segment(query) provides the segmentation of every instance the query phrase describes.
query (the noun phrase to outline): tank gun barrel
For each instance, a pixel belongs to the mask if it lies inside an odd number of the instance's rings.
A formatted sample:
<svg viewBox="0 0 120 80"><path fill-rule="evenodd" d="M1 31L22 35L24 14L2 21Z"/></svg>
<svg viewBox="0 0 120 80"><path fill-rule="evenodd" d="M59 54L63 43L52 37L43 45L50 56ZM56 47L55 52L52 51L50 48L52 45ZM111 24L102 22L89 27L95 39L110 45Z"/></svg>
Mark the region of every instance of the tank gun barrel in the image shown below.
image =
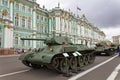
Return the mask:
<svg viewBox="0 0 120 80"><path fill-rule="evenodd" d="M45 38L47 39L34 38L21 38L21 40L33 40L40 41L44 41L45 44L50 45L63 45L63 43L66 44L72 44L72 41L67 37L63 37L55 36L57 37L52 38L54 37Z"/></svg>
<svg viewBox="0 0 120 80"><path fill-rule="evenodd" d="M21 38L21 40L34 40L41 41L45 41L45 39L41 39L35 38Z"/></svg>

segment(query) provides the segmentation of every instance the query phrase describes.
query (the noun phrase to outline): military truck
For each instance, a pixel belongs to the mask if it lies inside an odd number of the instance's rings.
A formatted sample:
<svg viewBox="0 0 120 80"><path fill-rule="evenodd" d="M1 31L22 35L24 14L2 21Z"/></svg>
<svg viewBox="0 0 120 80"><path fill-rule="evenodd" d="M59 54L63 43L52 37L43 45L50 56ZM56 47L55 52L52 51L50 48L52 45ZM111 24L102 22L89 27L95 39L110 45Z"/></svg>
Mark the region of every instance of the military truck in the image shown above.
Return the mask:
<svg viewBox="0 0 120 80"><path fill-rule="evenodd" d="M21 40L37 40L44 41L44 42L46 45L46 47L41 50L34 50L31 52L26 53L21 55L19 58L19 60L21 60L24 65L34 68L39 68L43 66L47 66L49 68L57 71L64 74L69 74L71 72L76 72L80 69L85 66L93 63L95 59L95 55L94 52L95 50L91 48L89 48L85 45L79 44L73 44L70 39L70 38L62 36L57 36L53 37L49 37L45 39L36 39L32 38L34 39L26 38L21 38Z"/></svg>
<svg viewBox="0 0 120 80"><path fill-rule="evenodd" d="M114 54L116 50L114 46L113 47L112 43L109 43L109 45L106 41L102 41L98 43L97 43L95 48L96 52L95 50L96 55L103 55L110 56Z"/></svg>

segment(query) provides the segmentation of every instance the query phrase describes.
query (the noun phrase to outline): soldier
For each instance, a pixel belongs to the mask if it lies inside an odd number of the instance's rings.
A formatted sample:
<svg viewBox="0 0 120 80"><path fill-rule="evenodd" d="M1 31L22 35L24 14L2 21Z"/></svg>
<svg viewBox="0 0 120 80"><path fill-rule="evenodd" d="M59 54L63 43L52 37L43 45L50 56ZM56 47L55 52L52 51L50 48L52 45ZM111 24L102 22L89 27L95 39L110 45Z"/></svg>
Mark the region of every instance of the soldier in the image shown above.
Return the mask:
<svg viewBox="0 0 120 80"><path fill-rule="evenodd" d="M120 56L120 43L117 48L118 54L119 58Z"/></svg>

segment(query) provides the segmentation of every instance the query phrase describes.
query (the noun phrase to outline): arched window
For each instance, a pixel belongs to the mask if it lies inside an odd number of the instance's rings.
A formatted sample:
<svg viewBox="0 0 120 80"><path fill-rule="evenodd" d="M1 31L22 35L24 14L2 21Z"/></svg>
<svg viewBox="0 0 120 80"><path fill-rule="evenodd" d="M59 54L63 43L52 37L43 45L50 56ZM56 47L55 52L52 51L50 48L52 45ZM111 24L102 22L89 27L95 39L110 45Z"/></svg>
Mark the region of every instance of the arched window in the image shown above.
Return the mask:
<svg viewBox="0 0 120 80"><path fill-rule="evenodd" d="M40 31L39 23L37 23L37 31Z"/></svg>
<svg viewBox="0 0 120 80"><path fill-rule="evenodd" d="M47 26L45 26L45 33L47 33Z"/></svg>
<svg viewBox="0 0 120 80"><path fill-rule="evenodd" d="M16 13L15 20L15 26L19 26L19 15L20 14Z"/></svg>
<svg viewBox="0 0 120 80"><path fill-rule="evenodd" d="M31 12L31 8L29 6L28 11L30 14Z"/></svg>
<svg viewBox="0 0 120 80"><path fill-rule="evenodd" d="M18 45L18 37L15 37L15 45Z"/></svg>
<svg viewBox="0 0 120 80"><path fill-rule="evenodd" d="M41 32L42 34L44 30L43 29L43 23L41 26Z"/></svg>
<svg viewBox="0 0 120 80"><path fill-rule="evenodd" d="M18 9L19 11L19 3L16 3L15 7L17 11Z"/></svg>
<svg viewBox="0 0 120 80"><path fill-rule="evenodd" d="M22 27L25 28L25 16L23 16L22 19Z"/></svg>
<svg viewBox="0 0 120 80"><path fill-rule="evenodd" d="M31 29L31 18L29 16L28 23L28 29Z"/></svg>
<svg viewBox="0 0 120 80"><path fill-rule="evenodd" d="M2 5L8 6L8 1L10 0L2 0Z"/></svg>

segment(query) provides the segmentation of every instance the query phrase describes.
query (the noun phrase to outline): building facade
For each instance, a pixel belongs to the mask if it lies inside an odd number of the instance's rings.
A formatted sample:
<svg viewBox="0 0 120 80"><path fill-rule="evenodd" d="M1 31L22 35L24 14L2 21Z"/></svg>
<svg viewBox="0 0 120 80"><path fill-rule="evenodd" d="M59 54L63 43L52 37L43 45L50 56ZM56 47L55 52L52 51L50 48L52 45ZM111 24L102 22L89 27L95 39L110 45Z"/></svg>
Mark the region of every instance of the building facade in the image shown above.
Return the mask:
<svg viewBox="0 0 120 80"><path fill-rule="evenodd" d="M80 16L76 16L69 10L70 11L66 11L60 8L60 7L59 3L58 6L48 11L43 5L42 9L37 2L36 4L36 0L1 0L0 3L0 47L3 48L27 48L25 49L32 48L36 48L45 46L45 44L41 41L26 41L19 39L22 38L41 38L45 39L46 37L53 36L65 36L69 37L72 41L73 43L78 44L84 44L89 46L90 47L91 45L96 43L104 40L105 36L104 32L100 30L89 22L85 16L85 15Z"/></svg>
<svg viewBox="0 0 120 80"><path fill-rule="evenodd" d="M112 37L113 43L118 45L119 43L120 45L120 35L116 36L114 36Z"/></svg>

